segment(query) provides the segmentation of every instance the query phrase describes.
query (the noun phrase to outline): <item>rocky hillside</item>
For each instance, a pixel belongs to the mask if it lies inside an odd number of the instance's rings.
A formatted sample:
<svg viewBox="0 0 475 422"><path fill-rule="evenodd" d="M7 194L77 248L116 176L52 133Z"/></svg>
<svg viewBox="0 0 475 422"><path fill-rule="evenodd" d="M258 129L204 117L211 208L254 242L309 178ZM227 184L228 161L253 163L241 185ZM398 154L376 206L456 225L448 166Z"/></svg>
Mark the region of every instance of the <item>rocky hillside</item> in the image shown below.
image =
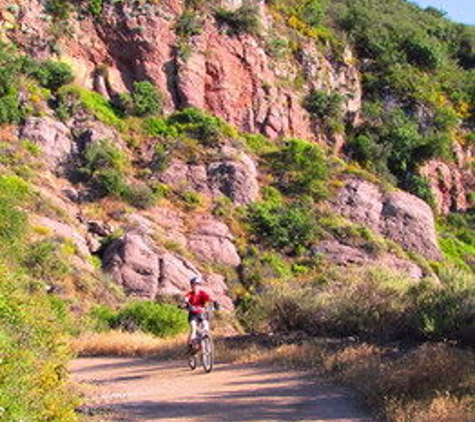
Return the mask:
<svg viewBox="0 0 475 422"><path fill-rule="evenodd" d="M462 275L472 290L475 249L473 234L473 166L474 30L446 20L438 10L422 10L402 0L319 1L163 0L29 0L0 2L0 198L8 198L8 215L15 210L27 221L21 249L4 255L42 291L76 315L83 315L97 302L117 306L131 298L165 301L184 292L192 275L201 274L221 308L232 311L251 329L283 328L279 321L268 322L257 302L270 289L288 284L334 286L339 293L345 276L361 281L362 273L378 271L399 277L400 285L441 287L453 272ZM418 335L453 336L473 341L473 325L439 328L440 309L435 306L417 329ZM473 321L473 296L462 289L464 320ZM18 185L28 191L27 199L14 202ZM15 219L0 228L0 237L7 233L18 224ZM349 327L322 331L346 335Z"/></svg>

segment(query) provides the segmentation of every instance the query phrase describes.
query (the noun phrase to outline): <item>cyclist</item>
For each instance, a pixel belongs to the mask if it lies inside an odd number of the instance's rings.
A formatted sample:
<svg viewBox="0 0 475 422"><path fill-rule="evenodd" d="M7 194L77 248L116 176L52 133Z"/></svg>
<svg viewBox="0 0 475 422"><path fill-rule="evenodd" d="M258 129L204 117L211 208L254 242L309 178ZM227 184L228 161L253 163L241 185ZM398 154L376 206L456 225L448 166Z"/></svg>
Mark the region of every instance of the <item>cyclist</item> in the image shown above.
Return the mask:
<svg viewBox="0 0 475 422"><path fill-rule="evenodd" d="M200 289L200 285L202 285L203 281L201 277L197 276L190 279L190 284L191 290L185 296L185 303L189 313L188 319L190 326L190 331L188 339L188 349L190 353L194 351L194 343L197 333L197 327L200 322L203 326L204 331L209 331L209 323L206 308L207 305L211 300L210 296L204 291Z"/></svg>

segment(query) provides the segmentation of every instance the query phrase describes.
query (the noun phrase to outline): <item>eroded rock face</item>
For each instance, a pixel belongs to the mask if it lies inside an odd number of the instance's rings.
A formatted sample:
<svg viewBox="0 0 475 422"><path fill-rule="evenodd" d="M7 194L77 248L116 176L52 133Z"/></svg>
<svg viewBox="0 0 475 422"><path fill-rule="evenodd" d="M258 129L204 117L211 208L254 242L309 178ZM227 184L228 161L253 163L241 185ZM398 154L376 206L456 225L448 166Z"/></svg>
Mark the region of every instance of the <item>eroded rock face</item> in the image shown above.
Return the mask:
<svg viewBox="0 0 475 422"><path fill-rule="evenodd" d="M409 277L415 281L418 281L425 275L421 269L411 261L399 258L392 254L386 253L375 256L370 254L361 248L357 248L342 244L333 240L321 242L316 248L315 251L325 256L330 261L345 268L350 265L361 266L375 266L391 270L399 274L403 274Z"/></svg>
<svg viewBox="0 0 475 422"><path fill-rule="evenodd" d="M211 191L209 184L206 168L204 165L196 165L188 164L182 161L174 160L166 170L160 174L160 181L178 190L193 190L207 196L211 196Z"/></svg>
<svg viewBox="0 0 475 422"><path fill-rule="evenodd" d="M227 159L223 161L211 164L208 168L208 176L211 189L215 194L220 193L228 197L237 205L243 205L253 203L259 196L259 189L257 168L253 160L245 154L241 153L238 159Z"/></svg>
<svg viewBox="0 0 475 422"><path fill-rule="evenodd" d="M468 210L471 205L468 200L468 194L475 189L475 176L470 168L473 152L469 149L464 150L460 145L454 144L454 151L456 159L456 163L447 163L441 160L432 160L425 164L421 169L420 173L429 180L432 190L438 212L443 215L453 212L464 212Z"/></svg>
<svg viewBox="0 0 475 422"><path fill-rule="evenodd" d="M425 202L414 196L398 190L387 193L383 192L376 185L362 180L352 179L347 182L345 186L339 193L333 204L335 211L354 222L368 227L384 236L397 242L406 249L420 254L429 259L441 259L441 254L437 242L433 212Z"/></svg>
<svg viewBox="0 0 475 422"><path fill-rule="evenodd" d="M144 237L136 233L128 233L123 237L112 242L105 251L103 259L105 269L110 273L117 283L123 287L126 294L135 297L146 299L151 299L157 296L160 277L160 264L158 256L153 249L153 245Z"/></svg>
<svg viewBox="0 0 475 422"><path fill-rule="evenodd" d="M301 100L292 89L278 87L277 80L264 50L255 39L249 36L231 37L221 33L211 21L207 21L202 35L193 38L193 54L185 61L178 62L178 90L181 102L185 105L207 109L242 129L251 132L261 132L273 138L285 135L304 137L312 137L311 125L307 114L301 105Z"/></svg>
<svg viewBox="0 0 475 422"><path fill-rule="evenodd" d="M237 205L243 205L251 203L258 199L259 195L259 188L257 168L253 160L245 154L232 149L233 153L228 150L223 158L208 165L203 164L199 165L188 164L182 161L177 160L173 161L169 167L165 171L160 174L160 180L164 183L178 190L193 190L207 196L216 198L223 195L228 197Z"/></svg>
<svg viewBox="0 0 475 422"><path fill-rule="evenodd" d="M189 290L189 282L191 278L200 274L199 270L188 260L170 252L158 250L148 236L137 232L130 232L122 237L113 241L106 249L103 256L104 267L123 288L127 295L143 299L155 299L160 296L167 295L180 295ZM217 301L226 309L232 309L232 302L227 293L227 289L224 279L218 279L218 275L211 274L205 278L206 282L203 287L210 290L213 300Z"/></svg>
<svg viewBox="0 0 475 422"><path fill-rule="evenodd" d="M30 141L40 147L43 153L43 157L52 169L56 169L57 167L65 164L72 154L74 147L74 143L69 128L61 122L48 116L42 117L28 117L25 121L24 125L20 128L19 136L24 139Z"/></svg>
<svg viewBox="0 0 475 422"><path fill-rule="evenodd" d="M236 267L242 262L233 243L233 237L227 225L216 220L210 216L201 216L195 222L195 228L188 237L188 247L193 253L205 262L221 264Z"/></svg>

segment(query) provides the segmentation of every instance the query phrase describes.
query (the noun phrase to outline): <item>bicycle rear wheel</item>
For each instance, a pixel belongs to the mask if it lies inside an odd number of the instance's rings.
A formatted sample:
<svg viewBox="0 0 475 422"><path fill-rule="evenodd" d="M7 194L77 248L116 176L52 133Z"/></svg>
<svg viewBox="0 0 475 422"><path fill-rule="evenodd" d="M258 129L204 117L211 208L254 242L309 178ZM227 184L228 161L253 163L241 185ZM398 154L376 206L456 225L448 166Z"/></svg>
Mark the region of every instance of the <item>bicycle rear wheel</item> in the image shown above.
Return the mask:
<svg viewBox="0 0 475 422"><path fill-rule="evenodd" d="M213 368L214 362L214 346L211 338L208 334L202 338L202 364L204 369L206 373L210 373Z"/></svg>

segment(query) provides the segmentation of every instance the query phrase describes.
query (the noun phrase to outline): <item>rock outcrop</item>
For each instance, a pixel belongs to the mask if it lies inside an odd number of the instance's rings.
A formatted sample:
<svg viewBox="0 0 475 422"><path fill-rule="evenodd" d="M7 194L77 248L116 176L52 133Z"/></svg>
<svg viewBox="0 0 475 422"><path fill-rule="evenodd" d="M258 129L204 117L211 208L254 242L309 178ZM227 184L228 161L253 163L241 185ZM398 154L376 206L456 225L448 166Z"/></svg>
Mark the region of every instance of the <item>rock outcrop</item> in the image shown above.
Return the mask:
<svg viewBox="0 0 475 422"><path fill-rule="evenodd" d="M441 160L432 160L425 164L420 170L421 174L429 180L435 200L435 204L439 213L443 215L453 212L464 212L468 210L471 205L468 200L469 193L475 189L475 177L470 167L473 160L473 152L469 149L465 150L457 143L454 147L455 162L451 163L445 162Z"/></svg>
<svg viewBox="0 0 475 422"><path fill-rule="evenodd" d="M405 192L397 190L389 192L384 192L376 185L369 182L357 179L350 179L340 191L332 205L336 212L354 222L368 227L386 237L395 241L408 251L416 252L429 259L441 259L441 254L437 242L433 212L429 206L422 200Z"/></svg>
<svg viewBox="0 0 475 422"><path fill-rule="evenodd" d="M202 33L187 39L189 54L185 59L177 53L178 39L174 29L176 21L183 11L184 2L179 0L165 0L158 2L104 2L104 9L100 20L86 18L79 21L71 20L69 29L76 35L60 40L63 59L73 65L78 83L90 89L95 89L109 99L130 88L135 80L151 80L161 89L165 99L165 109L168 113L178 107L193 106L209 110L244 131L263 133L272 138L287 136L315 138L315 128L302 104L303 97L312 88L338 90L346 97L345 106L349 118L353 121L361 106L361 85L359 74L348 50L338 62L329 61L312 43L302 47L302 53L297 57L289 55L283 60L271 57L262 42L250 35L231 36L221 29L211 13L205 16ZM50 35L49 20L44 18L44 3L39 0L32 0L21 4L21 10L16 18L17 23L9 35L34 57L45 58L50 55L49 46L54 44ZM272 15L263 2L257 2L265 31L275 31ZM302 79L304 86L296 90L292 81ZM233 9L240 3L233 0L224 6Z"/></svg>
<svg viewBox="0 0 475 422"><path fill-rule="evenodd" d="M252 159L247 155L233 149L229 149L225 154L224 158L215 161L207 165L203 164L188 164L179 160L174 160L166 170L159 175L160 181L180 191L185 190L193 190L207 196L215 198L223 195L228 197L237 205L244 205L254 202L259 196L259 190L258 175L256 166Z"/></svg>
<svg viewBox="0 0 475 422"><path fill-rule="evenodd" d="M329 261L345 268L349 266L360 266L377 267L386 269L408 277L418 282L425 274L415 263L406 259L402 259L392 254L388 253L379 254L375 256L361 248L357 248L342 244L333 240L320 242L314 251L321 254Z"/></svg>
<svg viewBox="0 0 475 422"><path fill-rule="evenodd" d="M200 275L199 271L191 262L184 258L166 251L159 250L147 236L137 232L129 232L122 237L113 241L106 249L103 256L104 267L112 276L117 283L123 287L127 295L143 299L154 299L166 295L181 295L189 289L189 281L193 276ZM227 288L224 280L217 275L212 274L204 278L206 282L204 288L209 290L212 294L214 299L225 309L232 309L232 302L227 293Z"/></svg>
<svg viewBox="0 0 475 422"><path fill-rule="evenodd" d="M202 260L206 262L231 266L236 267L242 262L233 243L234 239L227 225L216 220L210 216L203 216L195 220L194 224L195 226L192 232L188 237L188 246L191 251Z"/></svg>
<svg viewBox="0 0 475 422"><path fill-rule="evenodd" d="M71 156L74 148L74 143L69 128L61 122L48 116L42 117L28 117L25 121L24 125L20 128L19 137L29 141L40 147L45 161L49 166L51 170L55 170L60 166L65 164Z"/></svg>

